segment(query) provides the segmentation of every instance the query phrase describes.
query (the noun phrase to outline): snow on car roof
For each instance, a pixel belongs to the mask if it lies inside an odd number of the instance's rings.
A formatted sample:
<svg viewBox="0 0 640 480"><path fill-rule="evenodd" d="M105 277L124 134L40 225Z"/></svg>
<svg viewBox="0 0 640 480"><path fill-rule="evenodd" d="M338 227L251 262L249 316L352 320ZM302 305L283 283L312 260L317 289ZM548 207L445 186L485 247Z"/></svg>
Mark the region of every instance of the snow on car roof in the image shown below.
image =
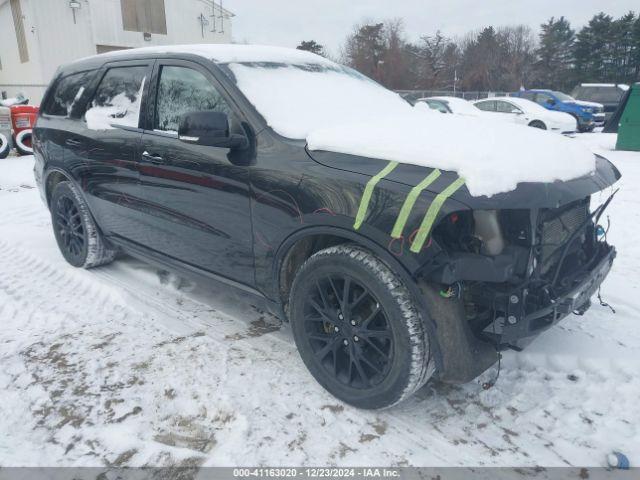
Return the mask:
<svg viewBox="0 0 640 480"><path fill-rule="evenodd" d="M300 63L333 64L330 60L307 51L281 47L257 45L225 44L193 44L191 45L175 45L144 47L140 48L114 51L94 56L89 58L117 58L124 55L141 54L167 54L176 53L197 55L218 63L274 62L281 63Z"/></svg>
<svg viewBox="0 0 640 480"><path fill-rule="evenodd" d="M625 84L603 83L583 83L579 85L582 87L617 87L623 90L628 90L629 86Z"/></svg>

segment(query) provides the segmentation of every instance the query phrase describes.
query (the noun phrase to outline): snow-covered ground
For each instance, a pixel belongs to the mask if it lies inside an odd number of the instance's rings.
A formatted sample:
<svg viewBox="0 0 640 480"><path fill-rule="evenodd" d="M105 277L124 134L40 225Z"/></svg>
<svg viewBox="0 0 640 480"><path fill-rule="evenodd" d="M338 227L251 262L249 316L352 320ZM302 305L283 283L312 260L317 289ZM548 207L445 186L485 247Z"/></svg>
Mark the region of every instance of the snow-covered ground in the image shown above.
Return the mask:
<svg viewBox="0 0 640 480"><path fill-rule="evenodd" d="M636 465L640 458L640 190L640 154L611 151L615 138L604 134L584 134L575 139L613 160L623 173L620 193L608 212L611 219L610 241L619 248L619 258L601 293L618 313L596 303L584 317L571 317L538 338L524 353L506 352L497 386L484 392L478 383L455 387L430 383L409 401L393 409L377 412L358 411L335 400L312 379L299 359L288 327L280 325L256 303L222 287L194 283L128 258L107 267L85 272L68 266L58 252L50 226L49 215L39 198L32 175L32 157L0 159L0 466L211 465L245 465L530 466L602 466L610 450L624 451Z"/></svg>

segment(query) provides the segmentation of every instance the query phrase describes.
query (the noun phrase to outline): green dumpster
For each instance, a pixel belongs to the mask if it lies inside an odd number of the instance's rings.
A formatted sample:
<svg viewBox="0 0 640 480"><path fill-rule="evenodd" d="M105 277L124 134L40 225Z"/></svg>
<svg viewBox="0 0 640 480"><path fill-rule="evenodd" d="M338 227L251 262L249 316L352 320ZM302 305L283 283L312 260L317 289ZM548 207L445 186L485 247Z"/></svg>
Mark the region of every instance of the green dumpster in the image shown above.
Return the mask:
<svg viewBox="0 0 640 480"><path fill-rule="evenodd" d="M640 83L636 83L631 86L626 99L626 104L620 117L616 150L640 151Z"/></svg>

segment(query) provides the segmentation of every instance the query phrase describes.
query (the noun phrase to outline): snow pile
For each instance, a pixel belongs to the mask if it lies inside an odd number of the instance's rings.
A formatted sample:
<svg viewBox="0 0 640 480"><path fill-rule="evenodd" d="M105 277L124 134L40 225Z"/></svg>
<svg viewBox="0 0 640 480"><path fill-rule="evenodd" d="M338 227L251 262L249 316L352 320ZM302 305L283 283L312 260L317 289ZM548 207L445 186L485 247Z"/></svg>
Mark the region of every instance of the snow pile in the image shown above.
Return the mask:
<svg viewBox="0 0 640 480"><path fill-rule="evenodd" d="M34 166L34 156L9 156L8 158L0 160L0 191L5 190L15 190L21 188L26 188L30 189L35 187Z"/></svg>
<svg viewBox="0 0 640 480"><path fill-rule="evenodd" d="M578 142L532 128L449 115L429 115L424 108L415 109L396 94L350 69L334 64L330 66L229 64L237 85L277 133L291 139L306 139L310 150L324 150L454 171L464 178L472 196L491 195L512 190L521 182L548 182L568 180L589 174L595 170L595 156Z"/></svg>
<svg viewBox="0 0 640 480"><path fill-rule="evenodd" d="M22 104L26 99L25 95L24 94L20 92L16 97L12 97L5 99L0 99L0 106L9 107Z"/></svg>

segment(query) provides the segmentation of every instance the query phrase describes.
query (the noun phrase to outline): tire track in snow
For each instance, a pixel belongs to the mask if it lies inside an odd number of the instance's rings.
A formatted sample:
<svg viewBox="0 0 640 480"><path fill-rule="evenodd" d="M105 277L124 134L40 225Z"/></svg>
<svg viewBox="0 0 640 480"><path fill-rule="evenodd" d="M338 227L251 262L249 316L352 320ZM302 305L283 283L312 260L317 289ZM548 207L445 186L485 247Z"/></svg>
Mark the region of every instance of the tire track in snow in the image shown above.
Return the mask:
<svg viewBox="0 0 640 480"><path fill-rule="evenodd" d="M144 317L155 324L159 320L161 326L177 335L202 331L223 351L241 350L241 356L252 355L251 364L262 363L278 366L289 371L285 377L298 383L294 390L304 389L310 383L319 390L300 362L294 368L290 359L292 355L297 359L297 353L291 336L269 334L248 340L243 338L229 339L247 330L248 323L216 312L215 326L220 328L212 329L211 322L203 321L194 317L192 313L206 310L209 306L182 296L180 307L176 305L173 297L161 289L156 296L140 293L146 290L138 283L130 283L111 273L108 267L87 273L120 290L120 302L126 305L127 310L138 316L144 310ZM29 304L21 303L25 308L22 315L29 317L44 309L61 314L65 314L78 323L80 314L96 319L104 316L106 311L118 304L112 297L103 293L101 289L88 283L90 279L76 278L76 274L84 276L87 272L62 269L52 266L23 250L0 240L0 290L9 291L14 300L22 300L21 292L29 291ZM399 427L391 426L389 430L401 435L396 447L404 445L404 450L429 448L407 424L400 423ZM359 412L354 409L347 409L344 415L349 417L349 424L360 424L363 429L376 421L369 412ZM320 390L321 394L315 406L297 407L308 411L307 416L316 416L322 405L338 402ZM230 366L224 361L225 372L221 376L222 381L233 381L247 366L239 363ZM275 374L270 368L258 370L257 377L269 378ZM278 405L282 417L288 416L292 406ZM56 305L51 310L49 306L53 291L57 292ZM86 309L87 298L91 298L91 308ZM445 458L438 455L438 460L444 462ZM186 332L180 323L188 325Z"/></svg>

